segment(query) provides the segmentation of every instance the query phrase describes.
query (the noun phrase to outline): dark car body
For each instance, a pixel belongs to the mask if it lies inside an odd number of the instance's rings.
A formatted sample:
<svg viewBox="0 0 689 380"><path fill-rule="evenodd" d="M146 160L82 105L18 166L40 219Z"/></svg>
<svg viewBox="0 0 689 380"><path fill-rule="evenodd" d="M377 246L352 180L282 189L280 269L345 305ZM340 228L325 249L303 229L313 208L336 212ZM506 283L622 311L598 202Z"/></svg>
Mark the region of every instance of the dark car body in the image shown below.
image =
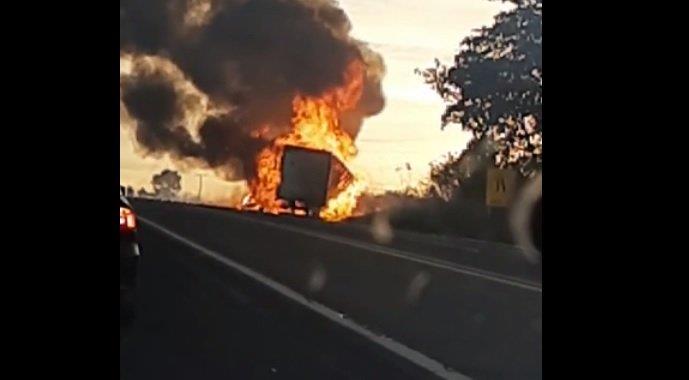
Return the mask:
<svg viewBox="0 0 689 380"><path fill-rule="evenodd" d="M136 219L132 206L124 196L120 193L120 310L121 318L130 319L135 315L135 303L140 252L139 245L137 240Z"/></svg>

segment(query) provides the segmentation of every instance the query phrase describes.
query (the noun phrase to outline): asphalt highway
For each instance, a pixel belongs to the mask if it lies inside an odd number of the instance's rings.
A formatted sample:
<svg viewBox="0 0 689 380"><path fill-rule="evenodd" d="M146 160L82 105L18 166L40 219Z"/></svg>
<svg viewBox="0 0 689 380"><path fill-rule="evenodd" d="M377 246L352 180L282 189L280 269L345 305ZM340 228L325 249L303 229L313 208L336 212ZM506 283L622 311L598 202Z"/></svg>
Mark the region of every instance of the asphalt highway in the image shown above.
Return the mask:
<svg viewBox="0 0 689 380"><path fill-rule="evenodd" d="M395 230L392 238L382 243L366 224L354 223L332 224L299 218L279 217L172 203L134 200L133 205L140 218L141 269L137 317L131 326L125 326L120 351L121 375L122 379L244 379L249 378L322 379L423 379L427 378L542 379L542 290L539 272L515 247L469 239L430 236Z"/></svg>

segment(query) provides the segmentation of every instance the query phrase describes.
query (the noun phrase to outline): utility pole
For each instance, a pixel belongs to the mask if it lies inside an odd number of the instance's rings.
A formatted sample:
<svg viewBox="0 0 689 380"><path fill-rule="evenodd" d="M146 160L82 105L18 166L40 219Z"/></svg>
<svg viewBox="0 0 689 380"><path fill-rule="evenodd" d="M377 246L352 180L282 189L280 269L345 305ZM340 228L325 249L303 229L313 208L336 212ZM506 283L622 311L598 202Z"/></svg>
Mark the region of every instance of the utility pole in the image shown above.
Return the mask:
<svg viewBox="0 0 689 380"><path fill-rule="evenodd" d="M197 174L199 178L199 182L198 193L197 197L200 202L201 199L202 188L203 178L206 175L201 174Z"/></svg>

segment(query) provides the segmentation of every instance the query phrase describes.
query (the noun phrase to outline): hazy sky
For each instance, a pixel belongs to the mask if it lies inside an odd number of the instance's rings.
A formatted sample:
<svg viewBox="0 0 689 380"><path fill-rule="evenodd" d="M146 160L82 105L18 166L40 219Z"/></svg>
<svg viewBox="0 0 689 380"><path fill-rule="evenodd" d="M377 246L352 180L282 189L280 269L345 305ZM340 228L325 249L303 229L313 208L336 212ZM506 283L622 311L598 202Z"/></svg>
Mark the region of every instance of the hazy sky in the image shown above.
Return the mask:
<svg viewBox="0 0 689 380"><path fill-rule="evenodd" d="M440 116L444 108L441 99L423 83L422 78L414 74L414 69L432 66L434 57L450 63L458 47L459 41L474 29L492 23L492 16L510 6L500 2L483 0L426 0L422 2L411 2L407 0L341 0L340 4L352 20L354 36L371 44L374 49L383 55L387 69L383 85L387 101L385 109L377 116L367 119L357 141L360 152L352 164L366 173L372 190L392 189L412 184L428 175L430 162L451 151L462 150L470 136L455 126L448 126L445 131L440 131ZM120 170L121 182L138 188L144 186L149 187L152 174L166 168L175 168L168 159L141 158L137 155L129 131L120 130ZM213 177L212 172L183 172L183 190L196 194L198 181L197 173L205 174L203 194L206 199L223 199L236 187ZM411 172L399 169L410 163Z"/></svg>

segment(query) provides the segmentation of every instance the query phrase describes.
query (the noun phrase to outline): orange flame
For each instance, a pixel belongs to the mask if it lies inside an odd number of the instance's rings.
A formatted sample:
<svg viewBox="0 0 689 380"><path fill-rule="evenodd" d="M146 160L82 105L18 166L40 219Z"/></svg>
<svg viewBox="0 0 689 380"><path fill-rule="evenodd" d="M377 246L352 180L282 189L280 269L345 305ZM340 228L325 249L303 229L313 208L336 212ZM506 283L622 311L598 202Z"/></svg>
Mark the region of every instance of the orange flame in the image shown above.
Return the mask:
<svg viewBox="0 0 689 380"><path fill-rule="evenodd" d="M266 212L275 214L286 211L277 198L277 192L280 182L280 165L284 146L289 145L328 151L344 163L349 162L358 152L351 136L341 129L339 119L342 112L353 108L357 105L362 95L365 67L361 61L355 60L349 64L344 74L344 84L327 91L319 97L311 97L297 94L292 102L293 116L291 122L291 129L288 133L273 140L270 146L263 149L256 157L257 174L249 183L251 201L245 201L261 208ZM345 175L340 177L334 189L330 189L327 204L320 212L320 217L328 221L339 221L352 216L358 203L358 199L365 189L364 181L357 175Z"/></svg>

